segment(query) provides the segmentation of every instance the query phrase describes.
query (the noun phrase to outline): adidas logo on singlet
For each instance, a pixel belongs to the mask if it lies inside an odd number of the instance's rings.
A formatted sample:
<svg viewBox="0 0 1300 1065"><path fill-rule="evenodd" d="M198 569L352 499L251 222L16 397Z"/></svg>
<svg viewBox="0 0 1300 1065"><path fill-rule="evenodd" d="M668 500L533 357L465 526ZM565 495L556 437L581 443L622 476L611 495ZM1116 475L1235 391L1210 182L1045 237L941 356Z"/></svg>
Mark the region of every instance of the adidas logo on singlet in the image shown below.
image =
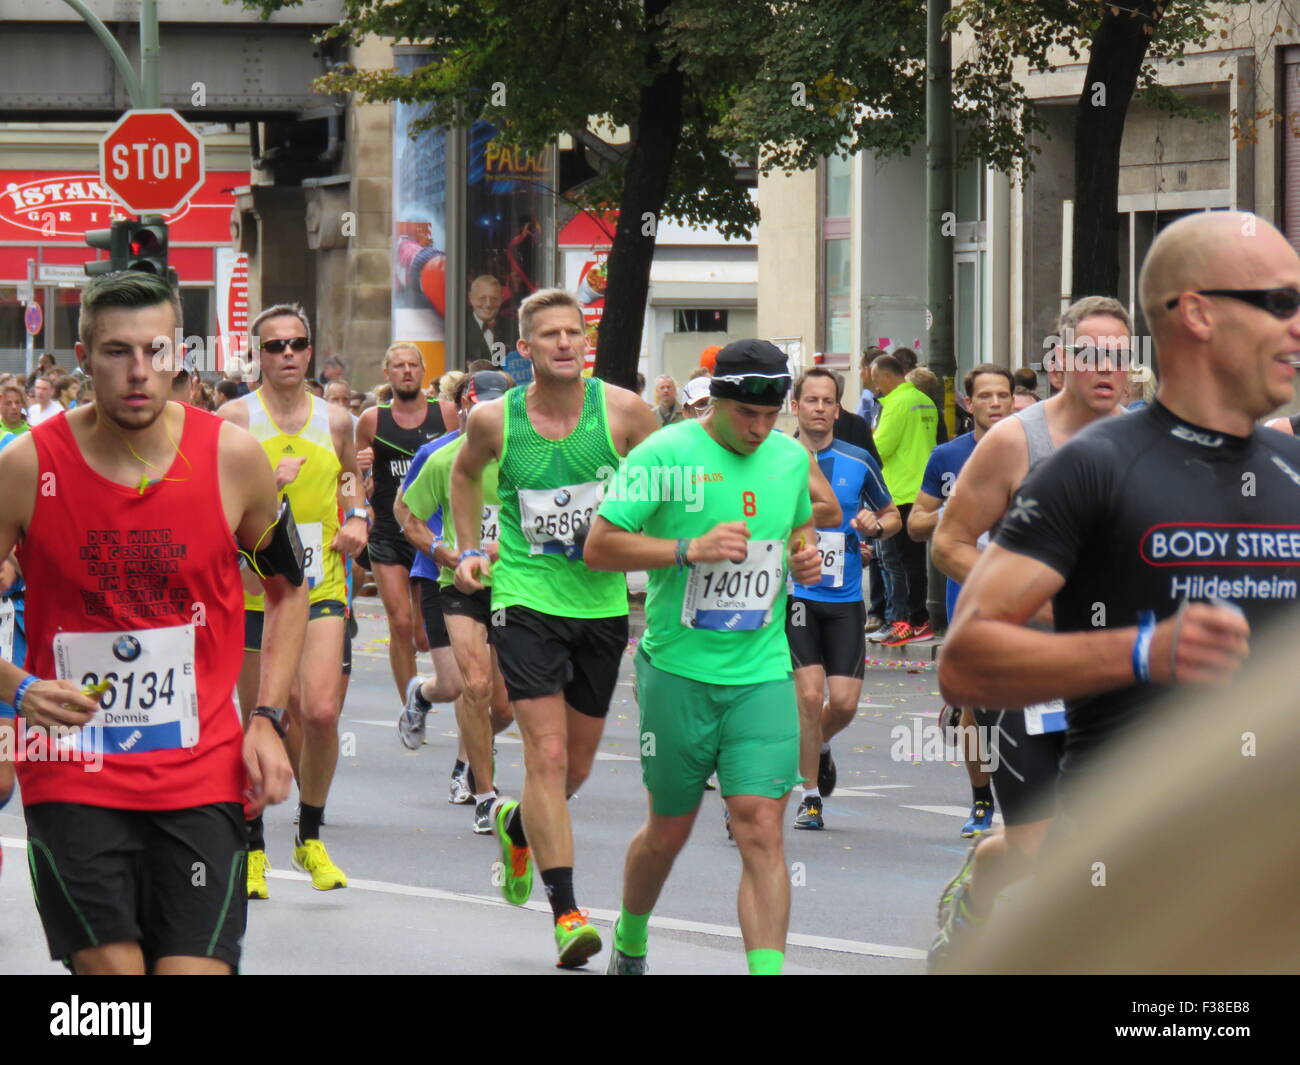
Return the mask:
<svg viewBox="0 0 1300 1065"><path fill-rule="evenodd" d="M286 445L281 453L286 454L296 454L292 446L293 445Z"/></svg>

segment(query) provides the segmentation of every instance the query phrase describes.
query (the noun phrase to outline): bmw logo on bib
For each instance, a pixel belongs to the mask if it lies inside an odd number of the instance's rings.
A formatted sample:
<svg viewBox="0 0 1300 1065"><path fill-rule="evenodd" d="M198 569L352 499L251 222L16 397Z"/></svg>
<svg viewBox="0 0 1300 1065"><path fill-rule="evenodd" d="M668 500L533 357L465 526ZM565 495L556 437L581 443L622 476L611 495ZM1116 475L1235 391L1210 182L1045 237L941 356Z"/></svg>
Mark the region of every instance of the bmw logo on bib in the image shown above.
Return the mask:
<svg viewBox="0 0 1300 1065"><path fill-rule="evenodd" d="M554 497L555 505L562 507L567 505L571 500L571 494L565 489L561 489Z"/></svg>
<svg viewBox="0 0 1300 1065"><path fill-rule="evenodd" d="M125 633L113 642L112 649L113 655L120 661L127 663L135 661L141 655L141 645L135 637Z"/></svg>

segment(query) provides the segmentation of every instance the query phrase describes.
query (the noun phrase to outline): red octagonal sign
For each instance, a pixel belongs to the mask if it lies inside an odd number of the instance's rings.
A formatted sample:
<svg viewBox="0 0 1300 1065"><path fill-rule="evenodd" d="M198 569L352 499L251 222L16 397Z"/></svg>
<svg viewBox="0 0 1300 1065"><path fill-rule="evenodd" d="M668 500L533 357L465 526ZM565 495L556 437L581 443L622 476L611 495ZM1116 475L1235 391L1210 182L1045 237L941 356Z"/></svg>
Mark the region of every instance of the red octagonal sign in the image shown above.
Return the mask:
<svg viewBox="0 0 1300 1065"><path fill-rule="evenodd" d="M103 183L128 210L136 214L156 213L169 214L181 208L204 181L203 140L174 110L136 110L128 112L108 131L100 145L100 172Z"/></svg>

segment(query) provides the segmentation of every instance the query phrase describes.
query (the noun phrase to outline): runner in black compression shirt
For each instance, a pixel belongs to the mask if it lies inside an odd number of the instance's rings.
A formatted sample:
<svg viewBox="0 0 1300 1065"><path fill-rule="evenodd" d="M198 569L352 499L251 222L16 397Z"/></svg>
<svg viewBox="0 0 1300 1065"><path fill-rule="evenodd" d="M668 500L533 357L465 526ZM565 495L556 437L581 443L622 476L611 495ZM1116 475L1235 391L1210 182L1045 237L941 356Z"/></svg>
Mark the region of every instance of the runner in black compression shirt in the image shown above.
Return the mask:
<svg viewBox="0 0 1300 1065"><path fill-rule="evenodd" d="M1069 779L1096 751L1149 711L1166 685L1220 683L1236 674L1247 654L1249 632L1297 600L1300 581L1300 440L1255 428L1255 421L1290 399L1300 351L1300 258L1276 229L1258 218L1234 212L1212 212L1182 218L1158 235L1142 269L1142 304L1160 355L1161 388L1150 410L1093 425L1053 455L1020 487L997 540L970 573L940 665L940 686L948 701L1017 707L1057 696L1067 699L1069 726L1064 768ZM1056 633L1035 632L1024 625L1049 599L1053 601ZM1249 715L1249 706L1224 710Z"/></svg>

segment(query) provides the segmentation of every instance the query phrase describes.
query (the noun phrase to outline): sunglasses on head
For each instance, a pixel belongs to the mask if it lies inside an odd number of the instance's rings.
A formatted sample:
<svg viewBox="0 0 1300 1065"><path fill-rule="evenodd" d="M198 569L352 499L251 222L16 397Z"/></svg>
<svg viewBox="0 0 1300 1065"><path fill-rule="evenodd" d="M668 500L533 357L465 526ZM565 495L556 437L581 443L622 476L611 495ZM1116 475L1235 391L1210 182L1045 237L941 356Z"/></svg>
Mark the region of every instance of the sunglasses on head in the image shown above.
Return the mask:
<svg viewBox="0 0 1300 1065"><path fill-rule="evenodd" d="M714 376L713 380L723 381L735 386L745 393L754 394L773 392L783 396L788 392L792 384L792 377L787 373L765 375L759 374Z"/></svg>
<svg viewBox="0 0 1300 1065"><path fill-rule="evenodd" d="M1230 297L1248 303L1267 312L1277 318L1284 319L1292 317L1300 308L1300 292L1292 288L1284 287L1269 289L1227 289L1195 290L1197 295ZM1179 303L1180 295L1166 302L1166 309L1172 309Z"/></svg>
<svg viewBox="0 0 1300 1065"><path fill-rule="evenodd" d="M261 345L262 349L273 354L282 354L288 347L297 352L302 352L310 346L310 341L305 337L295 337L293 338L282 338L263 341Z"/></svg>

